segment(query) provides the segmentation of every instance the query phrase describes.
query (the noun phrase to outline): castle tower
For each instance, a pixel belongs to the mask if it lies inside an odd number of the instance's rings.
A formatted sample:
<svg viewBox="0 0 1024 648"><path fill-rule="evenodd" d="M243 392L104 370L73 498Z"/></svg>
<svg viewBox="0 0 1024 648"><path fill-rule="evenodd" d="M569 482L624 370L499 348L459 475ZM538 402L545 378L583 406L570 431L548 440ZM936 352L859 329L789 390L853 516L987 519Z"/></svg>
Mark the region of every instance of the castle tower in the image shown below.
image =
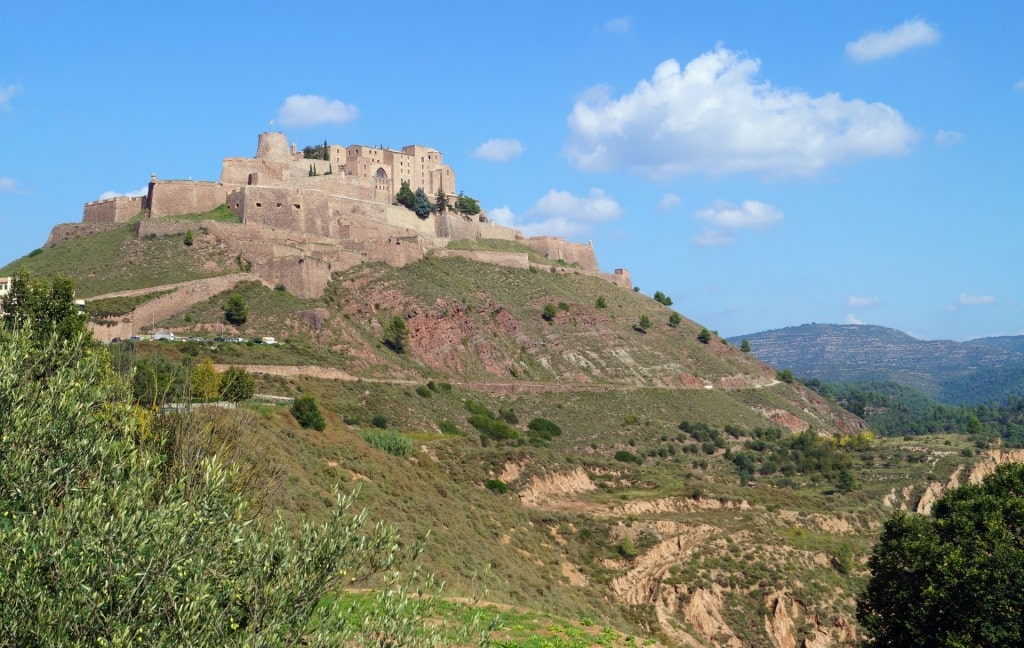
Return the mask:
<svg viewBox="0 0 1024 648"><path fill-rule="evenodd" d="M284 133L276 132L265 132L259 134L256 158L263 160L277 162L290 162L292 158L287 137Z"/></svg>

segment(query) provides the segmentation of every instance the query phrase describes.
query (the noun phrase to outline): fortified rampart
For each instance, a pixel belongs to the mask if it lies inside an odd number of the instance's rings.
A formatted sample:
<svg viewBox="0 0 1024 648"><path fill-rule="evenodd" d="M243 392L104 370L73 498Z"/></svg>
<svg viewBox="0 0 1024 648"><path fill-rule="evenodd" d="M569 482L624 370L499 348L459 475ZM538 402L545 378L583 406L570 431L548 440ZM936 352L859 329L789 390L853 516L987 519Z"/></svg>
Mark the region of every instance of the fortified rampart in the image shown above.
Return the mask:
<svg viewBox="0 0 1024 648"><path fill-rule="evenodd" d="M128 221L146 209L147 203L146 197L140 196L119 196L86 203L83 210L82 223L118 223Z"/></svg>
<svg viewBox="0 0 1024 648"><path fill-rule="evenodd" d="M398 150L357 145L316 147L330 159L307 159L280 133L261 133L255 158L225 157L219 182L150 179L147 197L119 197L85 204L82 224L55 226L47 245L131 219L144 210L147 216L139 223L138 236L179 234L201 226L252 267L252 273L270 285L284 285L291 293L304 297L319 296L333 273L360 263L379 261L398 266L422 259L429 251L443 251L450 241L483 238L520 242L558 264L553 272L571 271L600 277L631 288L628 271L618 270L612 275L601 273L591 243L570 243L558 237L524 237L519 230L489 222L485 213L468 215L447 211L421 218L396 202L397 187L404 181L433 195L442 190L455 202L455 175L438 150L414 144ZM526 253L461 252L457 255L522 269L530 266ZM177 221L165 217L208 212L224 204L238 215L240 223Z"/></svg>

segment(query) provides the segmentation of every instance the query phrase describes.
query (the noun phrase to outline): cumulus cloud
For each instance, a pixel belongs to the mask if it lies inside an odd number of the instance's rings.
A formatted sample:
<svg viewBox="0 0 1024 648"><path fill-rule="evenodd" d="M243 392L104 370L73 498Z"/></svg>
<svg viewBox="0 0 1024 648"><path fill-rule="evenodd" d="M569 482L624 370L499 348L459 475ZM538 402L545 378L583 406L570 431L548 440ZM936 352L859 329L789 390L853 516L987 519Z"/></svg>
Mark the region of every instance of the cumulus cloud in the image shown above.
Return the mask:
<svg viewBox="0 0 1024 648"><path fill-rule="evenodd" d="M974 296L961 292L958 301L960 305L985 305L994 304L997 299L993 296L988 295Z"/></svg>
<svg viewBox="0 0 1024 648"><path fill-rule="evenodd" d="M501 162L507 161L522 154L526 148L516 139L502 139L491 139L484 142L475 149L473 153L473 157L490 161Z"/></svg>
<svg viewBox="0 0 1024 648"><path fill-rule="evenodd" d="M631 27L631 20L627 17L619 17L605 21L604 26L605 32L622 33L630 31Z"/></svg>
<svg viewBox="0 0 1024 648"><path fill-rule="evenodd" d="M6 110L10 110L10 102L13 97L21 92L21 87L18 85L11 84L13 85L0 86L0 108Z"/></svg>
<svg viewBox="0 0 1024 648"><path fill-rule="evenodd" d="M865 323L852 314L848 314L845 320L847 324L857 325L861 325L865 324Z"/></svg>
<svg viewBox="0 0 1024 648"><path fill-rule="evenodd" d="M681 197L672 193L665 193L659 202L658 207L659 210L665 211L677 206L681 203Z"/></svg>
<svg viewBox="0 0 1024 648"><path fill-rule="evenodd" d="M951 146L959 143L964 140L965 136L962 132L941 129L935 133L935 141L938 146L943 147Z"/></svg>
<svg viewBox="0 0 1024 648"><path fill-rule="evenodd" d="M507 206L488 211L490 218L500 224L521 229L527 236L546 235L569 237L587 234L594 224L615 219L622 215L623 209L613 198L600 189L593 188L589 191L587 196L581 197L565 191L551 190L541 198L520 217L515 215Z"/></svg>
<svg viewBox="0 0 1024 648"><path fill-rule="evenodd" d="M132 191L126 192L105 191L99 196L99 200L103 200L116 197L134 197L143 196L148 194L148 185Z"/></svg>
<svg viewBox="0 0 1024 648"><path fill-rule="evenodd" d="M756 200L748 200L737 206L732 203L719 200L711 207L698 210L695 215L695 219L710 222L710 226L704 228L694 239L695 244L701 246L717 246L729 244L735 239L735 231L746 229L765 229L784 219L782 211L771 205Z"/></svg>
<svg viewBox="0 0 1024 648"><path fill-rule="evenodd" d="M697 57L683 68L672 58L658 65L650 80L641 80L631 92L614 99L606 88L591 88L576 102L568 120L570 136L565 148L568 157L575 166L586 171L630 170L656 179L694 171L718 174L753 172L779 176L815 174L829 166L861 158L906 153L918 137L896 110L882 103L869 103L859 99L845 100L835 93L814 97L798 91L779 88L756 78L761 62L721 47Z"/></svg>
<svg viewBox="0 0 1024 648"><path fill-rule="evenodd" d="M860 39L846 44L846 54L856 62L866 62L893 56L912 48L936 44L941 38L941 33L922 19L916 19L907 21L896 27L886 31L877 31L864 35Z"/></svg>
<svg viewBox="0 0 1024 648"><path fill-rule="evenodd" d="M851 295L847 297L845 303L847 307L854 308L867 308L875 306L880 303L880 298L876 296L867 297Z"/></svg>
<svg viewBox="0 0 1024 648"><path fill-rule="evenodd" d="M306 127L324 124L341 124L355 119L358 115L358 109L353 105L346 104L338 100L329 100L322 96L310 95L290 95L278 111L278 121L284 126Z"/></svg>

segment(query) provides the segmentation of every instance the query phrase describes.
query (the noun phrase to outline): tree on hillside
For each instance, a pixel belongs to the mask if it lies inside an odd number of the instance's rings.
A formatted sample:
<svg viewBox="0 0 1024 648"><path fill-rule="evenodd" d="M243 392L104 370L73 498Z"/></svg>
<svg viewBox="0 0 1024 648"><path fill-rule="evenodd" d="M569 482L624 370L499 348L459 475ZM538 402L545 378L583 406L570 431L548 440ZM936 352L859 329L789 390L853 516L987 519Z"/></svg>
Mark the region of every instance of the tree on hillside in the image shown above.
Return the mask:
<svg viewBox="0 0 1024 648"><path fill-rule="evenodd" d="M668 322L669 326L675 328L681 323L681 317L677 312L672 312L669 317Z"/></svg>
<svg viewBox="0 0 1024 648"><path fill-rule="evenodd" d="M21 329L30 322L33 337L39 343L55 334L61 339L68 340L83 332L87 315L79 311L74 302L74 283L70 278L58 275L50 281L33 276L23 270L12 276L9 292L0 301L0 310L3 327L8 330Z"/></svg>
<svg viewBox="0 0 1024 648"><path fill-rule="evenodd" d="M383 343L397 353L404 353L408 346L409 332L405 321L403 317L399 315L395 315L384 328L382 339Z"/></svg>
<svg viewBox="0 0 1024 648"><path fill-rule="evenodd" d="M207 356L197 365L192 369L191 380L192 396L202 402L214 401L220 396L220 382L221 376L214 366L212 360Z"/></svg>
<svg viewBox="0 0 1024 648"><path fill-rule="evenodd" d="M220 397L224 400L231 402L240 402L252 398L255 390L255 380L244 368L233 366L225 370L220 377Z"/></svg>
<svg viewBox="0 0 1024 648"><path fill-rule="evenodd" d="M231 293L223 307L225 319L228 323L238 326L244 324L247 320L249 312L248 307L243 297L237 293Z"/></svg>
<svg viewBox="0 0 1024 648"><path fill-rule="evenodd" d="M646 330L651 328L652 324L651 320L646 314L642 314L639 318L638 323L638 328L646 332Z"/></svg>
<svg viewBox="0 0 1024 648"><path fill-rule="evenodd" d="M751 346L748 339L744 339L741 341L740 350L744 353L749 353L751 350Z"/></svg>
<svg viewBox="0 0 1024 648"><path fill-rule="evenodd" d="M417 188L414 194L415 198L414 203L413 210L419 218L427 218L433 209L433 206L430 201L428 196L422 188Z"/></svg>
<svg viewBox="0 0 1024 648"><path fill-rule="evenodd" d="M323 431L326 425L325 420L313 396L308 394L301 394L294 399L291 412L301 427L314 429L318 431Z"/></svg>
<svg viewBox="0 0 1024 648"><path fill-rule="evenodd" d="M673 303L672 299L660 291L656 291L653 297L654 300L666 306L671 306Z"/></svg>
<svg viewBox="0 0 1024 648"><path fill-rule="evenodd" d="M697 338L701 343L705 344L709 344L712 339L712 335L710 331L706 328L702 328L698 334Z"/></svg>
<svg viewBox="0 0 1024 648"><path fill-rule="evenodd" d="M931 517L898 512L887 522L869 560L872 575L864 592L858 598L857 617L867 634L867 647L984 646L1024 646L1024 590L1019 585L1024 576L1024 464L1003 464L980 484L968 484L949 491L935 503Z"/></svg>
<svg viewBox="0 0 1024 648"><path fill-rule="evenodd" d="M542 319L550 323L554 320L557 315L558 311L557 307L553 303L549 303L544 306L542 313Z"/></svg>
<svg viewBox="0 0 1024 648"><path fill-rule="evenodd" d="M416 196L407 180L403 180L396 196L396 201L400 204L413 211L415 207Z"/></svg>

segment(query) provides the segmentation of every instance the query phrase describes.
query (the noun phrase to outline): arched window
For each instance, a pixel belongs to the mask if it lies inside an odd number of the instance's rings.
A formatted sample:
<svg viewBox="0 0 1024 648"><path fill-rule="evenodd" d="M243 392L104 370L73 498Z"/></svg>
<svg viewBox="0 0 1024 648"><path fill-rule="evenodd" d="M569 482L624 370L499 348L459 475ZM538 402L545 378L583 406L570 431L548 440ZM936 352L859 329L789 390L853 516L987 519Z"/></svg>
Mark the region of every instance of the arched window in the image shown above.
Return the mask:
<svg viewBox="0 0 1024 648"><path fill-rule="evenodd" d="M379 167L376 172L376 174L375 174L377 178L388 178L387 173L383 167Z"/></svg>

